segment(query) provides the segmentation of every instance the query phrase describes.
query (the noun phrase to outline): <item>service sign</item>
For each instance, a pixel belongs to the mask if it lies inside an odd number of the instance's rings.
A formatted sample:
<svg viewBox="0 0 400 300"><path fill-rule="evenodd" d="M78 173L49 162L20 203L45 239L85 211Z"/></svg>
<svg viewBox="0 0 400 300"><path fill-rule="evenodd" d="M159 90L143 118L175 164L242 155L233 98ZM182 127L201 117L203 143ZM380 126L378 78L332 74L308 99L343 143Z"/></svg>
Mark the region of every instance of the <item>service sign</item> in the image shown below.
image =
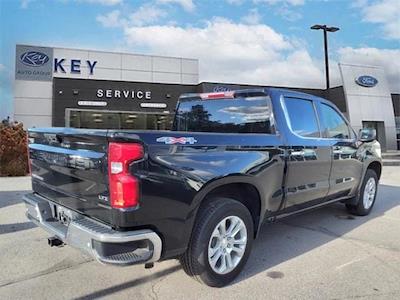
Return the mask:
<svg viewBox="0 0 400 300"><path fill-rule="evenodd" d="M35 47L29 46L17 45L16 50L16 55L15 62L16 60L15 71L15 79L20 80L48 81L52 81L52 72L53 52L53 48L45 47Z"/></svg>
<svg viewBox="0 0 400 300"><path fill-rule="evenodd" d="M377 85L378 81L377 79L371 76L367 75L364 75L357 77L356 80L355 80L358 85L365 87L373 87Z"/></svg>

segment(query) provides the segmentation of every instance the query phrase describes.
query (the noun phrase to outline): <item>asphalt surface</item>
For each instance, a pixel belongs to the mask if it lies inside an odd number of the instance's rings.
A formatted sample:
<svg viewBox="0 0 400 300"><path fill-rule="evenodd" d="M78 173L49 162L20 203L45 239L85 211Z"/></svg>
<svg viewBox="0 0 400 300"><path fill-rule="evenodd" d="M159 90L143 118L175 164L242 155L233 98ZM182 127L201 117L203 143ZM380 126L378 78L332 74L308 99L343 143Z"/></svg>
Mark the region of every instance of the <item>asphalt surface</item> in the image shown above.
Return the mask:
<svg viewBox="0 0 400 300"><path fill-rule="evenodd" d="M71 247L51 248L47 245L47 234L26 220L21 196L30 190L30 181L29 177L11 178L0 178L0 299L86 299L99 298L126 299L351 299L400 299L400 167L384 167L377 201L372 213L366 217L354 217L348 214L342 204L336 204L302 214L271 225L264 226L245 268L239 278L230 286L220 289L210 288L200 284L186 275L176 259L158 263L151 269L146 269L142 266L122 267L104 266L90 259Z"/></svg>

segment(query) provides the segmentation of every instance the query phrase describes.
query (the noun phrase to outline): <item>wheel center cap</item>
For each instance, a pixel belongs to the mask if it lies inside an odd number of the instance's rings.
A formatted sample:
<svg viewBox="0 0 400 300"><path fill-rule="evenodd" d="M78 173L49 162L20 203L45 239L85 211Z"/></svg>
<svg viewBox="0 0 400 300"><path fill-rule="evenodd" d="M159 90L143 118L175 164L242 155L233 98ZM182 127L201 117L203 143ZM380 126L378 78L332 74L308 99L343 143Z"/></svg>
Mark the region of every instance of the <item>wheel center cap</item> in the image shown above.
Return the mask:
<svg viewBox="0 0 400 300"><path fill-rule="evenodd" d="M225 238L223 238L221 242L222 247L225 247L223 248L227 247L228 243L227 239Z"/></svg>

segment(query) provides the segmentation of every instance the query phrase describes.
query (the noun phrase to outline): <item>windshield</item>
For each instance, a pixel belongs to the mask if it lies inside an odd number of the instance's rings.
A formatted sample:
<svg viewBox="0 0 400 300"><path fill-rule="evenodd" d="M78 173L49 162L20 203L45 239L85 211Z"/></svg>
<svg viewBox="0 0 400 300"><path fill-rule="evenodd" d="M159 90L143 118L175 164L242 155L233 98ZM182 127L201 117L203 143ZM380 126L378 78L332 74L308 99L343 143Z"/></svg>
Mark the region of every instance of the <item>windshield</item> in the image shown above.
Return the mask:
<svg viewBox="0 0 400 300"><path fill-rule="evenodd" d="M271 122L271 112L270 101L268 97L261 97L238 98L230 99L200 100L193 100L180 102L176 112L174 124L174 130L179 131L204 132L239 133L272 133Z"/></svg>

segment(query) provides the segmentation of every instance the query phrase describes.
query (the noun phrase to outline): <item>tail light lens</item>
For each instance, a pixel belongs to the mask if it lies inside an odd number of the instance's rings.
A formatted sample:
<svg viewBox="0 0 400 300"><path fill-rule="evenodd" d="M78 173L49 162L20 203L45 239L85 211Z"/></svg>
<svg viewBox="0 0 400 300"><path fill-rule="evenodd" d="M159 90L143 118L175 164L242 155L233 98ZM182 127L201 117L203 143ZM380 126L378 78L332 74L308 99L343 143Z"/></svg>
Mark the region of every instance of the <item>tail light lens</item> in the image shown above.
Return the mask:
<svg viewBox="0 0 400 300"><path fill-rule="evenodd" d="M108 156L108 169L110 193L111 206L115 208L129 208L137 206L139 203L139 182L137 178L129 173L129 164L133 161L142 159L144 155L144 151L142 145L134 143L113 143L109 143Z"/></svg>

